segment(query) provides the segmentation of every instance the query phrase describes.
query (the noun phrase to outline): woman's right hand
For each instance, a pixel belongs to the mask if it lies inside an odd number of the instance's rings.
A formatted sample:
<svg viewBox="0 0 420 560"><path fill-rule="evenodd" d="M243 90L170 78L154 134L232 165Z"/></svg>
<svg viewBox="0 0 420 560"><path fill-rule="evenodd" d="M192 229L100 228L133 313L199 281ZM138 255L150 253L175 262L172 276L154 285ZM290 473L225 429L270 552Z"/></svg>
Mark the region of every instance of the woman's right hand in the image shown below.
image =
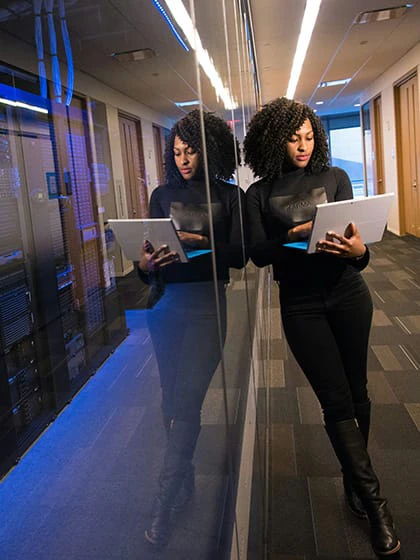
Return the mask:
<svg viewBox="0 0 420 560"><path fill-rule="evenodd" d="M292 242L298 241L309 238L311 232L313 223L312 221L309 221L294 227L288 230L288 242Z"/></svg>
<svg viewBox="0 0 420 560"><path fill-rule="evenodd" d="M179 262L179 257L178 253L169 250L168 245L162 245L156 251L150 241L145 240L142 249L138 266L143 272L148 273L156 272L160 268L168 265L174 262Z"/></svg>

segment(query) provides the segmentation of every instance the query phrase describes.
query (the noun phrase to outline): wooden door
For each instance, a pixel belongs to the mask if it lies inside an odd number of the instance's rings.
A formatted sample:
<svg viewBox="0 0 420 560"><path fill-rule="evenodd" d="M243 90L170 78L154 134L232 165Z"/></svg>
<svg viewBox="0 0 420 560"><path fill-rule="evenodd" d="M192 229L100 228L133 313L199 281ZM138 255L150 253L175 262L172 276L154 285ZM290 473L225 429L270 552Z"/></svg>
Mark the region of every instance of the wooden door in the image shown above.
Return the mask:
<svg viewBox="0 0 420 560"><path fill-rule="evenodd" d="M413 76L397 87L397 117L399 168L399 193L402 204L399 209L403 232L420 238L420 205L419 166L420 162L418 90L417 81L417 76Z"/></svg>
<svg viewBox="0 0 420 560"><path fill-rule="evenodd" d="M128 218L143 218L148 216L148 200L146 183L145 178L145 170L143 148L141 138L141 133L140 122L125 116L120 115L119 119L125 186L126 184L128 212Z"/></svg>

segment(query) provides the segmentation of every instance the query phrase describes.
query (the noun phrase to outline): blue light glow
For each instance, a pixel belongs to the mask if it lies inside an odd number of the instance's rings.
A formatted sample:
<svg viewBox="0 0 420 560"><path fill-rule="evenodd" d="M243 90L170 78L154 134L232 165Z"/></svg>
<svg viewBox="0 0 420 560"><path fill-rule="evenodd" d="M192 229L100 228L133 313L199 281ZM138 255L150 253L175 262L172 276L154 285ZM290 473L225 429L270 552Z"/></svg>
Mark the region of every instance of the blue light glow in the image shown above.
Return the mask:
<svg viewBox="0 0 420 560"><path fill-rule="evenodd" d="M153 3L165 20L174 35L180 44L185 50L189 52L189 48L176 29L170 18L165 10L161 4L158 0L152 0Z"/></svg>
<svg viewBox="0 0 420 560"><path fill-rule="evenodd" d="M67 84L66 105L70 106L72 98L74 86L74 67L71 44L67 25L65 17L65 11L64 0L59 0L59 12L61 25L62 35L65 51L67 59L67 68L68 72L67 79Z"/></svg>
<svg viewBox="0 0 420 560"><path fill-rule="evenodd" d="M201 101L197 100L190 100L192 101L176 102L175 101L175 105L178 107L183 107L188 106L199 105Z"/></svg>

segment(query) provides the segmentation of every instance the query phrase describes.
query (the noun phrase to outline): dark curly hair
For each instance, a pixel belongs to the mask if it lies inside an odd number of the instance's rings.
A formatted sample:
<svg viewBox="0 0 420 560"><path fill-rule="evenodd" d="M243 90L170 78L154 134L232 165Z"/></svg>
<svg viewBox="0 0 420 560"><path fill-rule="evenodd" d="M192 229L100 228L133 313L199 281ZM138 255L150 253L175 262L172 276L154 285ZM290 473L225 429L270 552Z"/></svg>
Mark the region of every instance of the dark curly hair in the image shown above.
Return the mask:
<svg viewBox="0 0 420 560"><path fill-rule="evenodd" d="M329 152L327 136L320 119L308 105L300 102L283 97L278 98L263 106L261 110L254 115L249 124L247 134L244 141L245 161L251 168L256 175L268 181L272 181L283 174L287 146L287 142L302 125L306 119L310 120L314 134L314 150L305 171L311 173L317 173L329 167Z"/></svg>
<svg viewBox="0 0 420 560"><path fill-rule="evenodd" d="M203 112L209 174L210 180L219 179L229 180L233 175L236 166L235 151L239 154L237 143L227 123L222 119L209 112ZM167 137L165 151L165 172L167 185L183 185L185 181L175 163L173 150L175 137L176 136L202 156L202 139L200 121L200 112L197 108L189 113L175 124Z"/></svg>

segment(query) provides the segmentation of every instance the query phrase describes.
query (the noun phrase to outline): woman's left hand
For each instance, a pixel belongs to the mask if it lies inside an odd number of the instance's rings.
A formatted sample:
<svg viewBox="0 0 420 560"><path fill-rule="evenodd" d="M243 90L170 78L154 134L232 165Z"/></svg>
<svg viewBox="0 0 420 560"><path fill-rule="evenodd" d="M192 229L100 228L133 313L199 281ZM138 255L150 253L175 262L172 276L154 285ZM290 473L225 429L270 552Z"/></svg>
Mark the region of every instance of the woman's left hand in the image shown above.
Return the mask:
<svg viewBox="0 0 420 560"><path fill-rule="evenodd" d="M326 238L326 239L318 241L316 248L317 252L324 252L328 254L335 255L344 258L362 258L366 251L366 247L362 240L358 229L354 223L350 223L346 228L343 237L335 232L328 232Z"/></svg>
<svg viewBox="0 0 420 560"><path fill-rule="evenodd" d="M209 247L209 241L207 237L203 235L187 232L181 231L177 232L179 238L183 244L189 247L204 249Z"/></svg>

